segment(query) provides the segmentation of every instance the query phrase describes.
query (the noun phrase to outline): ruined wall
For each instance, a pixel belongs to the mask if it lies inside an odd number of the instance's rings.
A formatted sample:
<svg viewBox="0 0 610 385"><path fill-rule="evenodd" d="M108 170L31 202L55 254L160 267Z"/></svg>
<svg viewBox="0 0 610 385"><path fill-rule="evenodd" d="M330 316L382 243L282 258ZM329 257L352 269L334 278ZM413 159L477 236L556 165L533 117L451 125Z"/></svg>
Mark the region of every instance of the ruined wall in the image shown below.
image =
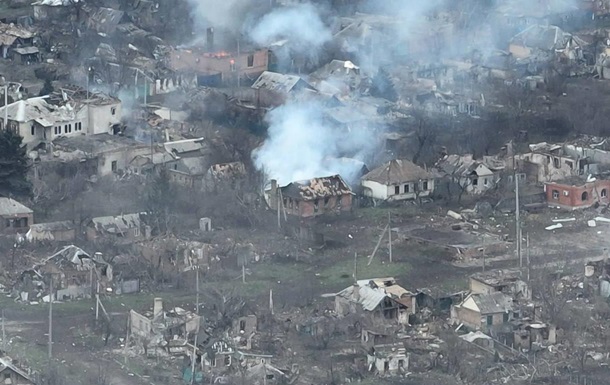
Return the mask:
<svg viewBox="0 0 610 385"><path fill-rule="evenodd" d="M142 146L137 146L121 148L113 151L109 151L102 154L98 155L98 176L105 176L113 173L113 162L115 162L116 171L120 171L127 170L131 161L137 156L150 155L150 147L146 145L140 145Z"/></svg>
<svg viewBox="0 0 610 385"><path fill-rule="evenodd" d="M582 186L571 186L558 183L547 183L544 187L547 200L549 206L559 207L570 210L588 208L598 203L606 204L610 202L608 195L610 192L610 181L605 180L586 183Z"/></svg>
<svg viewBox="0 0 610 385"><path fill-rule="evenodd" d="M120 102L104 105L89 105L89 116L88 131L85 131L89 134L102 134L100 133L112 134L111 126L121 122L122 114L122 106Z"/></svg>
<svg viewBox="0 0 610 385"><path fill-rule="evenodd" d="M453 318L458 323L462 323L467 326L474 329L480 329L482 325L482 317L480 313L461 307L457 306L452 308Z"/></svg>
<svg viewBox="0 0 610 385"><path fill-rule="evenodd" d="M326 199L320 199L313 201L299 201L289 198L284 198L284 206L287 214L297 215L301 217L312 217L324 214L333 213L349 212L352 208L352 194L346 194L341 196L333 196Z"/></svg>
<svg viewBox="0 0 610 385"><path fill-rule="evenodd" d="M189 72L194 72L200 74L206 74L221 73L223 81L234 80L239 72L240 77L258 75L268 69L268 51L264 49L253 52L246 52L239 55L226 53L222 52L215 56L200 50L191 49L187 50L172 51L170 55L170 67L176 71ZM253 56L252 59L249 63L249 56Z"/></svg>
<svg viewBox="0 0 610 385"><path fill-rule="evenodd" d="M487 285L484 283L470 277L469 282L469 287L470 291L474 294L489 294L495 291L491 286Z"/></svg>

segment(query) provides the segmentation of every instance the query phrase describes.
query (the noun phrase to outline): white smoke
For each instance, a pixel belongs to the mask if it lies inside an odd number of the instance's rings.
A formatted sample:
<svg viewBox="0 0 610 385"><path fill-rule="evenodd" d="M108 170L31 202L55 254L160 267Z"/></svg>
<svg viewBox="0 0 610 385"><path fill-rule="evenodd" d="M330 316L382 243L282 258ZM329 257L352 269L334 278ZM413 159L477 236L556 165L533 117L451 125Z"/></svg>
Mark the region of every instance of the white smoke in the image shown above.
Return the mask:
<svg viewBox="0 0 610 385"><path fill-rule="evenodd" d="M358 177L357 172L364 164L353 160L337 159L343 156L353 157L360 160L364 159L376 145L376 140L371 130L354 130L349 133L327 124L324 120L322 106L312 101L305 102L290 102L275 109L268 113L266 118L269 124L268 137L262 146L253 153L254 162L258 169L265 171L270 178L277 179L280 184L286 184L295 181L330 175L339 174L350 183Z"/></svg>
<svg viewBox="0 0 610 385"><path fill-rule="evenodd" d="M281 39L288 39L293 49L304 52L305 50L318 49L332 37L330 29L323 22L317 9L312 5L308 3L304 3L293 7L283 8L279 8L264 16L256 24L250 32L250 36L253 41L262 46L266 46Z"/></svg>
<svg viewBox="0 0 610 385"><path fill-rule="evenodd" d="M193 19L195 26L202 29L209 26L220 28L237 28L241 18L248 4L248 0L186 0L190 3L193 10Z"/></svg>

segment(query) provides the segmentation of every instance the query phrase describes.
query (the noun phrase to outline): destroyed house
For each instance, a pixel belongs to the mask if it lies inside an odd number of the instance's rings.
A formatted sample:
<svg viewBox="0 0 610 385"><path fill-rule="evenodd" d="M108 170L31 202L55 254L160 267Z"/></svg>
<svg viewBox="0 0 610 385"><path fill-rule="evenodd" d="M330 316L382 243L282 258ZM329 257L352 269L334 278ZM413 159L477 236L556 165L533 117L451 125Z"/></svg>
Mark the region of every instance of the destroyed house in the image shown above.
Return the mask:
<svg viewBox="0 0 610 385"><path fill-rule="evenodd" d="M65 136L72 136L86 133L88 128L88 121L86 108L81 108L77 109L70 105L60 106L56 106L48 102L48 97L36 97L25 100L21 100L0 108L0 118L2 122L2 128L7 127L20 135L23 139L23 143L33 147L43 142L50 141L58 137ZM4 120L5 114L8 119L8 126Z"/></svg>
<svg viewBox="0 0 610 385"><path fill-rule="evenodd" d="M73 244L63 248L56 253L35 264L32 268L24 270L19 281L14 288L22 301L29 301L42 300L48 303L48 295L51 275L53 278L54 299L61 300L87 297L91 295L93 286L99 283L101 291L113 281L113 270L111 265L104 260L101 254L97 253L93 256Z"/></svg>
<svg viewBox="0 0 610 385"><path fill-rule="evenodd" d="M572 152L566 152L562 145L543 143L531 144L529 146L530 152L516 157L517 167L525 172L528 178L537 183L549 182L563 179L575 176L581 175L587 161Z"/></svg>
<svg viewBox="0 0 610 385"><path fill-rule="evenodd" d="M314 87L302 78L296 75L282 74L269 71L264 71L258 78L251 87L257 90L263 90L285 95L295 92L306 90L315 91Z"/></svg>
<svg viewBox="0 0 610 385"><path fill-rule="evenodd" d="M491 331L508 323L513 317L513 301L511 297L501 292L493 292L489 294L471 294L465 298L463 302L452 307L451 312L451 316L454 323L459 324L463 324L469 328L477 330L486 330Z"/></svg>
<svg viewBox="0 0 610 385"><path fill-rule="evenodd" d="M149 144L139 142L133 139L124 136L104 134L97 134L97 135L62 137L55 139L52 143L52 160L77 159L83 163L88 160L93 164L98 176L105 176L123 172L128 169L133 159L139 155L150 154L151 150Z"/></svg>
<svg viewBox="0 0 610 385"><path fill-rule="evenodd" d="M35 224L30 225L30 229L26 234L26 239L31 242L34 241L71 241L75 239L76 233L75 225L69 221L60 221L56 222L52 222Z"/></svg>
<svg viewBox="0 0 610 385"><path fill-rule="evenodd" d="M347 95L355 91L364 91L361 87L364 83L364 76L361 75L360 68L350 61L332 60L332 61L309 75L309 81L321 92L332 95Z"/></svg>
<svg viewBox="0 0 610 385"><path fill-rule="evenodd" d="M0 197L0 232L7 233L23 232L23 233L27 232L29 228L34 222L33 211L24 205L10 198Z"/></svg>
<svg viewBox="0 0 610 385"><path fill-rule="evenodd" d="M448 155L439 161L436 166L439 171L454 182L459 184L467 193L480 194L495 186L498 178L490 168L482 161L475 160L471 154L462 156L458 155Z"/></svg>
<svg viewBox="0 0 610 385"><path fill-rule="evenodd" d="M149 231L147 227L142 222L143 213L136 213L132 214L123 214L116 216L109 216L92 218L87 226L86 235L88 240L92 241L102 237L108 237L125 242L129 242L144 238Z"/></svg>
<svg viewBox="0 0 610 385"><path fill-rule="evenodd" d="M167 142L163 143L163 146L166 152L167 152L176 158L197 157L204 155L206 147L205 143L204 138L196 138L194 139L186 139Z"/></svg>
<svg viewBox="0 0 610 385"><path fill-rule="evenodd" d="M548 182L544 184L544 190L548 206L571 210L583 209L597 205L610 203L608 196L610 189L610 180L591 178L576 177L567 178L552 182Z"/></svg>
<svg viewBox="0 0 610 385"><path fill-rule="evenodd" d="M8 24L0 23L0 56L3 58L8 58L11 54L12 49L32 46L34 37L36 36L35 32L31 30L21 26L13 24Z"/></svg>
<svg viewBox="0 0 610 385"><path fill-rule="evenodd" d="M3 384L18 385L34 385L35 382L32 376L28 373L29 371L24 370L18 367L7 357L0 357L0 375L3 380Z"/></svg>
<svg viewBox="0 0 610 385"><path fill-rule="evenodd" d="M394 278L389 277L387 278L379 278L367 280L360 280L353 285L341 291L335 295L335 311L340 316L345 316L349 314L364 314L378 320L384 320L397 322L401 324L408 324L410 315L417 312L416 297L414 294L399 286Z"/></svg>
<svg viewBox="0 0 610 385"><path fill-rule="evenodd" d="M528 299L532 297L527 283L521 279L521 274L517 271L503 270L480 273L477 273L469 277L469 288L472 293L477 294L490 294L494 292L501 292L511 296L516 299L519 298L523 298Z"/></svg>
<svg viewBox="0 0 610 385"><path fill-rule="evenodd" d="M153 308L152 312L139 313L132 309L129 315L129 332L136 344L143 347L146 355L158 355L162 350L172 355L179 355L192 354L194 347L190 342L200 328L200 323L201 317L192 312L186 310L179 307L175 307L169 310L164 310L163 301L161 298L155 298L153 304Z"/></svg>
<svg viewBox="0 0 610 385"><path fill-rule="evenodd" d="M566 60L579 60L583 58L583 54L582 50L586 43L582 39L565 32L557 26L547 25L532 25L513 37L509 46L509 52L518 60L530 59L529 60L540 58L544 59L550 54L552 59L555 55Z"/></svg>
<svg viewBox="0 0 610 385"><path fill-rule="evenodd" d="M100 7L95 10L88 16L87 23L87 27L99 33L104 35L113 33L116 29L118 24L129 21L128 17L126 17L124 11L108 8Z"/></svg>
<svg viewBox="0 0 610 385"><path fill-rule="evenodd" d="M345 181L338 175L316 178L308 180L293 182L283 187L278 187L277 181L272 180L271 185L271 189L267 191L267 194L271 208L280 210L288 214L304 218L313 217L324 214L345 212L352 210L352 197L353 193Z"/></svg>
<svg viewBox="0 0 610 385"><path fill-rule="evenodd" d="M429 196L434 189L435 184L436 174L428 171L407 160L393 160L373 170L362 177L361 182L364 196L369 197L375 200L388 200L393 201L400 200L415 199Z"/></svg>
<svg viewBox="0 0 610 385"><path fill-rule="evenodd" d="M179 74L186 73L194 73L197 77L197 84L203 86L217 86L228 83L232 84L236 83L238 78L247 80L248 78L252 79L261 74L268 69L268 49L248 49L243 47L239 52L216 51L212 52L201 48L175 49L170 52L169 59L169 68Z"/></svg>

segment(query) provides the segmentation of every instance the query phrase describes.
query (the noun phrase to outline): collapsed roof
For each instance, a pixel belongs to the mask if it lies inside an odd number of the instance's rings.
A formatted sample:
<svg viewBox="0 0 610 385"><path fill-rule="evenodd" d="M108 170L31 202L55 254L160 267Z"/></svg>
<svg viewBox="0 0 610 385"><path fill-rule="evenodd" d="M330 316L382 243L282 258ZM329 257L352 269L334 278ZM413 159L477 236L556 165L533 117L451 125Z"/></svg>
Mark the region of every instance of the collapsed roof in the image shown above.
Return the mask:
<svg viewBox="0 0 610 385"><path fill-rule="evenodd" d="M284 196L306 201L311 201L323 198L352 194L351 190L347 184L340 175L333 175L333 176L314 178L309 180L292 182L286 186L281 188L282 194Z"/></svg>

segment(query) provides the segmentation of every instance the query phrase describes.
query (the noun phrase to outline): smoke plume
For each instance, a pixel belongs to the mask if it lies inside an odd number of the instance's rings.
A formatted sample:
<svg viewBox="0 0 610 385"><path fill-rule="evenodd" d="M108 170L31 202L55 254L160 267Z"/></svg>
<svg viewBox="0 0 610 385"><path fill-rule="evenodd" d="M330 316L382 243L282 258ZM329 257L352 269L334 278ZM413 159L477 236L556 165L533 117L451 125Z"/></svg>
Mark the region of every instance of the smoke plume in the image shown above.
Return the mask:
<svg viewBox="0 0 610 385"><path fill-rule="evenodd" d="M281 39L288 39L293 49L302 52L306 52L306 50L316 50L322 47L322 45L331 39L331 31L323 22L316 8L307 2L293 7L283 8L279 8L264 16L256 24L250 32L250 36L254 42L262 46L266 46Z"/></svg>
<svg viewBox="0 0 610 385"><path fill-rule="evenodd" d="M322 106L315 102L290 102L275 109L268 113L266 118L269 124L268 137L262 146L257 149L253 154L254 161L257 168L265 171L269 178L277 179L280 184L286 184L295 181L336 174L340 174L348 183L355 181L357 171L362 167L362 163L353 160L337 159L344 156L348 156L360 160L365 160L367 156L375 147L375 137L371 130L354 130L348 133L335 127L330 126L324 121Z"/></svg>

